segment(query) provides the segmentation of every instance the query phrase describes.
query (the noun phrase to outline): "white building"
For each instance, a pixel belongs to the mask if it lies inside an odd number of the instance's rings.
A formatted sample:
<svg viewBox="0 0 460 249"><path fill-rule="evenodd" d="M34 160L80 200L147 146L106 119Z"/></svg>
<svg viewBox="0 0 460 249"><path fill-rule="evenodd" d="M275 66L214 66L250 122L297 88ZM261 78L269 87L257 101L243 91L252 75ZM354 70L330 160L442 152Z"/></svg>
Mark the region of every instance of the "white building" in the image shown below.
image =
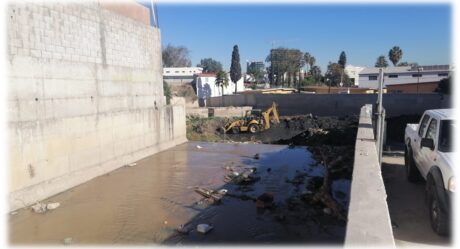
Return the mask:
<svg viewBox="0 0 460 249"><path fill-rule="evenodd" d="M421 84L427 85L430 84L434 86L441 80L448 77L453 69L448 65L431 65L429 66L412 66L390 67L384 68L384 86L387 87L399 88L406 86ZM366 68L359 73L359 87L362 88L378 89L378 82L379 68L372 67L374 68Z"/></svg>
<svg viewBox="0 0 460 249"><path fill-rule="evenodd" d="M216 97L224 95L229 95L234 94L235 88L235 83L230 80L230 74L228 73L229 82L228 86L223 88L223 93L221 87L215 84L216 77L216 73L202 73L196 75L195 81L197 96L199 100L199 105L204 107L206 99L212 97ZM244 82L243 76L237 83L237 88L238 92L245 91Z"/></svg>
<svg viewBox="0 0 460 249"><path fill-rule="evenodd" d="M202 73L203 69L204 68L198 67L165 67L167 68L163 68L163 78L167 83L172 84L181 84L190 83L194 80L194 75Z"/></svg>
<svg viewBox="0 0 460 249"><path fill-rule="evenodd" d="M366 67L362 67L350 65L346 65L344 71L348 76L351 80L352 82L355 86L359 86L359 73Z"/></svg>

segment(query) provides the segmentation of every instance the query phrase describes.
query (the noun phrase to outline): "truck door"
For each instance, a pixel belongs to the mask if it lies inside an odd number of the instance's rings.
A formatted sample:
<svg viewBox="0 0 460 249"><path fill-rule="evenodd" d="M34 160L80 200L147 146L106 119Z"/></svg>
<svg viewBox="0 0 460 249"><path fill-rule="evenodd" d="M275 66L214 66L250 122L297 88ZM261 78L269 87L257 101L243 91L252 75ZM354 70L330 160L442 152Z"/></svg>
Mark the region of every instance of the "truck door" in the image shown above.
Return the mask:
<svg viewBox="0 0 460 249"><path fill-rule="evenodd" d="M438 120L434 118L432 118L428 127L426 133L424 137L430 139L432 139L434 143L434 149L432 150L429 148L425 147L421 147L420 150L420 160L419 169L422 176L426 176L429 170L433 163L433 161L436 156L437 138L438 129L439 123L438 125Z"/></svg>
<svg viewBox="0 0 460 249"><path fill-rule="evenodd" d="M415 136L411 142L413 155L416 165L420 165L420 156L419 156L421 144L421 138L424 137L426 129L426 128L431 117L427 114L425 114L422 118L420 123L417 136Z"/></svg>

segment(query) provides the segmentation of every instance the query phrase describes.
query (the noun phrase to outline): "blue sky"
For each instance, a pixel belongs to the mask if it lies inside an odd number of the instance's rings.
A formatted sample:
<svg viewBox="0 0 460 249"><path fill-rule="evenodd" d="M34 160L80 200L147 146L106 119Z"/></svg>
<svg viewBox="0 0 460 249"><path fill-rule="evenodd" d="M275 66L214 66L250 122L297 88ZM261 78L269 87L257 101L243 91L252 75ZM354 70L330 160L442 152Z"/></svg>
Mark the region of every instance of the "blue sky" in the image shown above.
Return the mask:
<svg viewBox="0 0 460 249"><path fill-rule="evenodd" d="M359 66L373 66L378 55L387 55L390 48L395 45L400 46L404 52L402 61L417 62L422 65L431 64L451 64L451 44L452 8L449 4L375 5L361 5L275 4L230 5L192 4L173 4L159 3L157 7L162 38L162 44L182 45L189 48L193 67L203 58L210 57L222 62L225 70L229 69L233 44L238 44L240 51L240 57L243 71L245 71L246 60L264 60L268 54L274 39L276 47L280 46L299 49L304 52L309 51L315 58L324 73L329 61L337 62L341 50L346 52L348 64Z"/></svg>

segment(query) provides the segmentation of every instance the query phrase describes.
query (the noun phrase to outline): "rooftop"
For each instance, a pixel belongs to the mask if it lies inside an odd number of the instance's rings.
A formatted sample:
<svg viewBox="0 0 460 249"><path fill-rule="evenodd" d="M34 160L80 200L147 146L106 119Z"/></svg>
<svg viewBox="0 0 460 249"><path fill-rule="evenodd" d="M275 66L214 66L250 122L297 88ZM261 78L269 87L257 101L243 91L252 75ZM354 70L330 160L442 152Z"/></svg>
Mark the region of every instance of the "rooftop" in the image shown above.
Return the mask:
<svg viewBox="0 0 460 249"><path fill-rule="evenodd" d="M410 66L390 67L384 68L384 73L403 73L408 72L406 73L418 72L420 67L420 72L433 71L433 72L440 71L450 71L450 68L451 69L449 65L427 65L423 66ZM380 68L376 67L369 67L371 68L366 68L362 70L359 74L378 74Z"/></svg>

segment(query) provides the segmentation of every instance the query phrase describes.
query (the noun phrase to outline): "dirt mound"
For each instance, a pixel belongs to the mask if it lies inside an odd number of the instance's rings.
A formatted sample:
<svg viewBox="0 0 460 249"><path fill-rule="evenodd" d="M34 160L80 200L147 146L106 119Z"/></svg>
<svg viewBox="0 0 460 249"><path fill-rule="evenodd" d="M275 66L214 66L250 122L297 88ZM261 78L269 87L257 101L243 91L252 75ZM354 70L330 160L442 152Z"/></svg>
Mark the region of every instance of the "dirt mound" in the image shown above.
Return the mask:
<svg viewBox="0 0 460 249"><path fill-rule="evenodd" d="M187 138L193 141L216 142L247 142L273 144L313 145L318 144L343 145L353 144L356 136L357 124L357 117L348 116L344 117L318 117L310 115L303 115L299 116L286 116L280 118L280 124L273 124L270 129L254 134L249 133L231 134L223 134L220 128L233 119L216 117L210 118L189 117L187 120Z"/></svg>

